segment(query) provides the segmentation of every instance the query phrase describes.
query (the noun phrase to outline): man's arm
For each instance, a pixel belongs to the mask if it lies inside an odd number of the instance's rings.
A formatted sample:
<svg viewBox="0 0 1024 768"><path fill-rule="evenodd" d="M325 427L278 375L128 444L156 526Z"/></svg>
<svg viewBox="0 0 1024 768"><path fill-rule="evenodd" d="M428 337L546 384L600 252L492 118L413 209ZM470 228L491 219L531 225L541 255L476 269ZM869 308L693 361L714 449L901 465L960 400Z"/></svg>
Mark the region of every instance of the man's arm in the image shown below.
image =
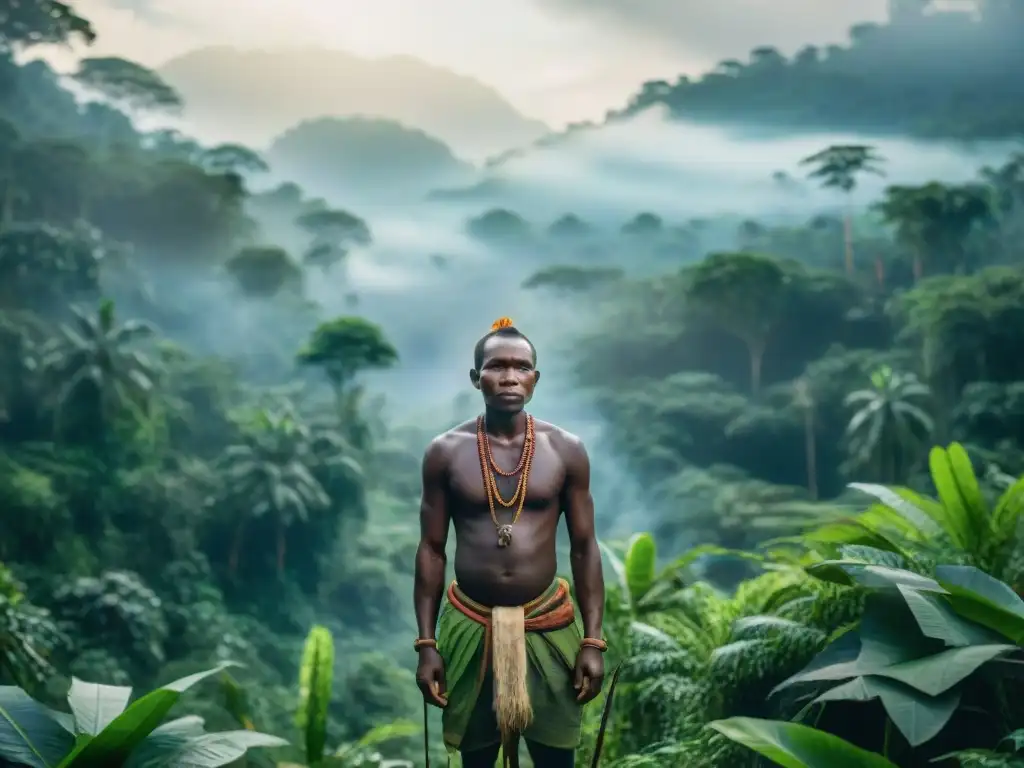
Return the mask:
<svg viewBox="0 0 1024 768"><path fill-rule="evenodd" d="M420 515L421 536L416 556L415 569L414 603L419 635L423 639L434 639L437 619L444 588L446 569L446 548L449 526L449 511L447 503L447 456L440 438L436 438L428 447L424 456L422 468L422 493Z"/></svg>
<svg viewBox="0 0 1024 768"><path fill-rule="evenodd" d="M594 506L590 488L590 463L585 447L577 438L568 435L563 456L566 466L566 481L563 493L563 508L570 538L571 550L570 559L575 590L584 627L584 635L589 638L600 639L601 635L605 597L601 558L595 532Z"/></svg>

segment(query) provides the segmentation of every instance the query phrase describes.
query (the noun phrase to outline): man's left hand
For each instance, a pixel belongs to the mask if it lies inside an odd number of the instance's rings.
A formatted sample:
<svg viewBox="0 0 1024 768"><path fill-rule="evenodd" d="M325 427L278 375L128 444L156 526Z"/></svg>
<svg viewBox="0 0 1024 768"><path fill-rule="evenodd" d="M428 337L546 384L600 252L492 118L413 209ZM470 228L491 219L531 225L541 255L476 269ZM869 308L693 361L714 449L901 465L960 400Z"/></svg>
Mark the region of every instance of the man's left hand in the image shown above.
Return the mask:
<svg viewBox="0 0 1024 768"><path fill-rule="evenodd" d="M578 693L577 700L581 705L591 701L599 695L602 686L604 674L604 661L602 653L598 650L590 646L584 646L579 650L576 661L574 687Z"/></svg>

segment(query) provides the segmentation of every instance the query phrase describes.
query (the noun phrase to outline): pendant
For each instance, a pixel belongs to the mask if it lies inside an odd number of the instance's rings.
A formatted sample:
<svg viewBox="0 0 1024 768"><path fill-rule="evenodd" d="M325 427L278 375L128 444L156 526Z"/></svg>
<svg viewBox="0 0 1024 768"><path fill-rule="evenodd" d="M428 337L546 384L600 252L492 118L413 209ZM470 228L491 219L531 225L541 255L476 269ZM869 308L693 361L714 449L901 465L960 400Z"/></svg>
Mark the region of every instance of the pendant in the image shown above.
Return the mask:
<svg viewBox="0 0 1024 768"><path fill-rule="evenodd" d="M506 524L499 527L497 532L498 534L498 548L504 548L508 547L512 539L512 525Z"/></svg>

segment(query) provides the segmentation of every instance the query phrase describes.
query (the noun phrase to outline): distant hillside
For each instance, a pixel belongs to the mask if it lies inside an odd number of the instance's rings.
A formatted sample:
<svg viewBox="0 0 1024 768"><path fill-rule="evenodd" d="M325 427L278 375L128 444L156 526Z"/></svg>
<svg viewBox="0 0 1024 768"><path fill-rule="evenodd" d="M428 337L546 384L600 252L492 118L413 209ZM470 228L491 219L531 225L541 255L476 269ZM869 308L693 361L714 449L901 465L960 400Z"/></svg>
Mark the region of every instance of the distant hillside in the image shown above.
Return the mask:
<svg viewBox="0 0 1024 768"><path fill-rule="evenodd" d="M374 118L343 118L324 117L301 122L275 139L267 153L267 159L276 173L285 177L301 179L304 185L323 193L345 189L356 190L368 196L379 195L387 196L396 189L408 194L424 193L438 185L461 184L473 178L473 166L458 159L446 144L422 131L405 127L394 121Z"/></svg>
<svg viewBox="0 0 1024 768"><path fill-rule="evenodd" d="M851 27L849 45L808 46L789 59L768 45L754 49L746 62L728 59L701 77L648 81L623 109L609 111L606 123L627 119L651 107L663 104L676 119L720 125L737 124L788 131L856 131L868 134L963 139L1003 139L1024 135L1024 78L1006 74L1024 71L1024 3L1013 0L984 0L980 16L955 11L926 13L928 2L913 4L887 24L862 24ZM600 129L600 124L586 123L541 138L531 146L552 146L585 130ZM524 153L526 148L501 153L489 162L495 166Z"/></svg>
<svg viewBox="0 0 1024 768"><path fill-rule="evenodd" d="M190 52L168 62L157 70L186 100L186 115L198 134L263 146L280 133L302 121L323 116L362 116L386 118L421 129L452 146L461 155L479 157L531 142L549 131L543 123L521 115L495 90L478 81L406 56L367 60L341 51L314 49L246 51L223 47L211 47Z"/></svg>

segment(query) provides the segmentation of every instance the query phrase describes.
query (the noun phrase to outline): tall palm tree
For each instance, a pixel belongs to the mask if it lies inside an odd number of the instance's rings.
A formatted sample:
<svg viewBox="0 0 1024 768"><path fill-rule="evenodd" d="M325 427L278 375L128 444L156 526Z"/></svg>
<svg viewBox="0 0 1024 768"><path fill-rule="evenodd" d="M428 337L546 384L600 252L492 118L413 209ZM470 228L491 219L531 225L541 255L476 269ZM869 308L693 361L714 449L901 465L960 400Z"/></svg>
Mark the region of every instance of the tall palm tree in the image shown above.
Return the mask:
<svg viewBox="0 0 1024 768"><path fill-rule="evenodd" d="M846 430L853 465L860 467L874 467L881 482L898 482L905 473L921 445L934 428L933 420L923 408L931 393L928 387L919 381L914 374L896 372L886 365L872 373L868 387L849 393L845 399L845 405L856 407Z"/></svg>
<svg viewBox="0 0 1024 768"><path fill-rule="evenodd" d="M91 314L78 307L71 308L75 320L70 324L60 324L57 336L45 345L42 357L43 368L63 382L57 395L56 413L58 427L63 412L70 400L80 392L89 391L93 397L102 425L122 407L139 409L145 405L155 385L157 367L136 347L139 342L152 338L156 332L154 327L145 321L131 320L117 323L114 302L105 299L95 314Z"/></svg>
<svg viewBox="0 0 1024 768"><path fill-rule="evenodd" d="M808 178L819 180L823 187L841 191L847 197L848 209L844 217L844 254L846 273L852 276L854 269L854 261L852 227L852 215L849 209L849 202L856 187L858 175L867 173L884 177L884 172L880 167L884 160L870 145L833 145L802 160L800 164L813 167Z"/></svg>
<svg viewBox="0 0 1024 768"><path fill-rule="evenodd" d="M296 415L293 408L287 404L278 410L261 409L244 433L243 441L227 448L221 462L225 480L223 490L212 501L230 507L236 522L228 566L233 574L237 570L247 524L250 520L268 515L273 516L276 528L276 562L278 574L282 574L285 564L288 528L295 524L308 521L312 513L329 509L332 500L317 473L324 468L358 476L362 470L352 457L343 439L335 432L312 429Z"/></svg>

